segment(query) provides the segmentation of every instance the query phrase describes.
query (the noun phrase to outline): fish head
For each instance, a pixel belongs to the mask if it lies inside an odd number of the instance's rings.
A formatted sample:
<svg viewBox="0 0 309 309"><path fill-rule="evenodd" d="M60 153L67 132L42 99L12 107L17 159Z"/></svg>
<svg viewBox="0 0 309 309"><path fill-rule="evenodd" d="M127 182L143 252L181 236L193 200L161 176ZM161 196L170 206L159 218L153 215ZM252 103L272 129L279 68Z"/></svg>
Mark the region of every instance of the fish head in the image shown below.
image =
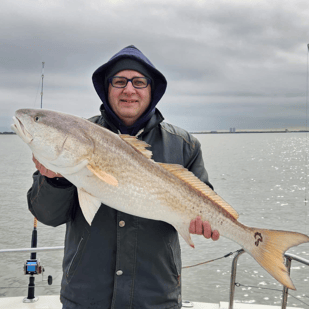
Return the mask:
<svg viewBox="0 0 309 309"><path fill-rule="evenodd" d="M77 165L81 161L85 159L93 150L93 142L85 133L84 127L80 124L82 119L78 117L50 110L34 109L21 109L16 111L11 128L31 149L34 155L45 167L50 169L55 172L61 172L61 167L65 167Z"/></svg>

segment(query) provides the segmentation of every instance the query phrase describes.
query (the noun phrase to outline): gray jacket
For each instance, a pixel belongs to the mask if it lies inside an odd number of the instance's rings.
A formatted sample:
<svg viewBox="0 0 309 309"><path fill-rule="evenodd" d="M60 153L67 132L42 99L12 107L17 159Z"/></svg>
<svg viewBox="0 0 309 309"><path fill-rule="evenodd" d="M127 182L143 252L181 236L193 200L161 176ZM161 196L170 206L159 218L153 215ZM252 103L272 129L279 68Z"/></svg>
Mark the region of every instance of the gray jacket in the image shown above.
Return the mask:
<svg viewBox="0 0 309 309"><path fill-rule="evenodd" d="M61 290L61 300L64 308L118 309L131 308L138 309L181 308L181 263L179 239L177 231L170 225L161 221L155 221L129 215L115 210L102 204L90 227L85 220L79 205L76 187L63 178L49 179L43 176L37 171L33 177L33 184L28 193L28 203L30 211L38 220L47 225L56 226L66 223L65 246L63 264L63 276ZM181 164L193 172L196 176L209 185L207 173L204 167L200 145L197 139L185 131L164 122L160 113L157 109L139 137L150 144L154 160L158 162ZM116 130L106 117L103 109L102 116L96 116L89 120L115 131Z"/></svg>

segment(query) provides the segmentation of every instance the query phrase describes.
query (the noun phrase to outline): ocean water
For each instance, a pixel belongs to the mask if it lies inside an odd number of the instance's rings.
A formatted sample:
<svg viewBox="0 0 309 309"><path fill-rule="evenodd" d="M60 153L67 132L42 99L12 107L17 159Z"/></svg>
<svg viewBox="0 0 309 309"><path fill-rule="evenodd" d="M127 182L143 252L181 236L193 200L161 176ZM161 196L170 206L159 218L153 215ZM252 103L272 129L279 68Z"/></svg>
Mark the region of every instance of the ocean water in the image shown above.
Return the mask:
<svg viewBox="0 0 309 309"><path fill-rule="evenodd" d="M305 203L309 198L309 162L309 136L305 133L256 133L254 134L215 134L195 135L201 142L205 164L215 191L234 207L240 215L239 221L246 225L273 229L297 231L309 235L309 203ZM1 195L0 208L0 249L24 247L30 246L33 217L27 208L26 193L32 182L32 174L35 170L30 150L17 136L0 135L0 191ZM232 256L199 266L183 270L182 281L183 299L194 301L211 302L228 301ZM237 282L241 284L235 291L235 301L256 304L281 305L282 286L265 271L247 254L243 254L238 260ZM27 296L28 277L23 275L23 264L29 257L28 253L9 254L1 254L0 287L0 297L9 296ZM193 234L193 239L196 248L192 249L181 239L183 266L195 264L221 257L240 248L237 244L222 237L217 243ZM61 277L62 252L38 253L41 263L45 268L45 276L36 276L36 295L42 295L59 293ZM291 277L298 291L290 291L288 306L309 308L309 267L294 261L292 264ZM38 223L38 246L63 246L64 234L64 226L53 228ZM291 248L288 252L309 260L309 243ZM45 280L48 275L53 275L54 282L52 286L48 286Z"/></svg>

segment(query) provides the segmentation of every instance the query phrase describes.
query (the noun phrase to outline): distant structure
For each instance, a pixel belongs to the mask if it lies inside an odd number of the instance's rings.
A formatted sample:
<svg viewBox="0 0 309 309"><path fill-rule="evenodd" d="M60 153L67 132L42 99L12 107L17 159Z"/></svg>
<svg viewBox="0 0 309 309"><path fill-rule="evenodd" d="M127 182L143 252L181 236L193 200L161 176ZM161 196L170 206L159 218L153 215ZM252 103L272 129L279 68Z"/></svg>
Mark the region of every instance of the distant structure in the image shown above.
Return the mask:
<svg viewBox="0 0 309 309"><path fill-rule="evenodd" d="M230 128L230 133L235 133L236 132L236 128L234 127L235 128Z"/></svg>

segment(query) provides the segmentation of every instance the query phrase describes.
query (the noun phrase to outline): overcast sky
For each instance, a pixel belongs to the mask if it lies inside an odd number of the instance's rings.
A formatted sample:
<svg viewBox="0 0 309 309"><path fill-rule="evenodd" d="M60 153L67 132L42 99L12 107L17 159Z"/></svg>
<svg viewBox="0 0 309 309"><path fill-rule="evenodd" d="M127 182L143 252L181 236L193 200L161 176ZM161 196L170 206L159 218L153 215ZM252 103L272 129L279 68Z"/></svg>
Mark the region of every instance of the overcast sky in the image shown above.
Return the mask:
<svg viewBox="0 0 309 309"><path fill-rule="evenodd" d="M26 107L39 108L42 62L45 61L43 108L66 112L86 117L98 114L101 102L93 87L91 77L96 69L122 48L132 44L141 50L166 77L168 81L167 92L158 105L167 121L191 131L200 130L247 129L300 127L306 124L306 82L309 35L309 0L303 0L164 0L10 0L1 0L0 5L0 54L1 58L0 79L0 131L10 130L11 119L15 110Z"/></svg>

